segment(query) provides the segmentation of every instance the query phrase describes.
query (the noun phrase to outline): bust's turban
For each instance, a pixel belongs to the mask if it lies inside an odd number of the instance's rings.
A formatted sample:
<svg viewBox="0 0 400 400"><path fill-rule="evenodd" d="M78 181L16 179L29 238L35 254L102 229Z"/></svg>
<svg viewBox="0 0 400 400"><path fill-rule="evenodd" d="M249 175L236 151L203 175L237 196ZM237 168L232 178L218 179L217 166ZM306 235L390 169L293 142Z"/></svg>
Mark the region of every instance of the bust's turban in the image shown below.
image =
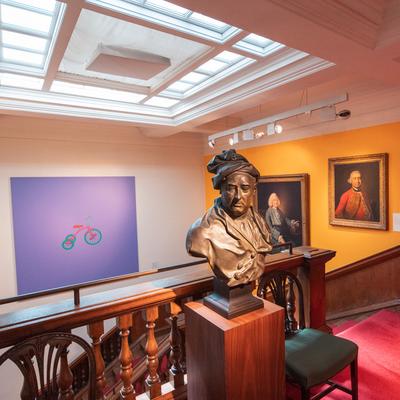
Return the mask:
<svg viewBox="0 0 400 400"><path fill-rule="evenodd" d="M215 175L212 179L214 189L221 189L221 184L225 179L226 177L235 172L241 172L246 173L254 177L258 180L260 173L246 158L241 155L236 153L234 149L224 150L222 153L215 156L210 161L207 166L207 170Z"/></svg>

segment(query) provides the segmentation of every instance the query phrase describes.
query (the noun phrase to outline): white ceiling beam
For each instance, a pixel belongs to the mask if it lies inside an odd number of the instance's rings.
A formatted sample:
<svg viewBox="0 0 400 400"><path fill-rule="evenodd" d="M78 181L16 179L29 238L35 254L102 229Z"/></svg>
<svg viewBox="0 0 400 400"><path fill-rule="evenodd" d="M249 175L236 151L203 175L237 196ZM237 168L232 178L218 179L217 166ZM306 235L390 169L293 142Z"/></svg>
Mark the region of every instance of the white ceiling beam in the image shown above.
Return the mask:
<svg viewBox="0 0 400 400"><path fill-rule="evenodd" d="M67 4L66 9L58 36L56 40L54 48L48 68L45 76L42 90L49 90L57 74L61 62L78 19L85 1L83 0L63 0Z"/></svg>
<svg viewBox="0 0 400 400"><path fill-rule="evenodd" d="M247 36L250 33L242 31L242 32L234 36L234 37L222 44L215 44L211 50L205 53L201 56L192 61L189 61L183 68L175 69L169 77L163 81L160 85L152 87L150 91L150 95L154 96L162 91L174 82L178 80L201 65L217 55L223 51L227 50L236 52L236 49L231 48L233 44ZM141 102L144 102L148 99L145 99ZM246 56L250 56L250 54L246 54Z"/></svg>

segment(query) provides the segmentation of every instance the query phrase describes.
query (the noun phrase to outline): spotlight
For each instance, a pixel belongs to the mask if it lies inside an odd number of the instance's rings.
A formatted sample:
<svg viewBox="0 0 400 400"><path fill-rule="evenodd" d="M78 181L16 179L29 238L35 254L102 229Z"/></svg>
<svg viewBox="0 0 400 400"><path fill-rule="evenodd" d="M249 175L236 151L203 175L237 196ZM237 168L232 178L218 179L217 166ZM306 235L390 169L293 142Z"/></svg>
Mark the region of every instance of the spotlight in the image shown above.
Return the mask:
<svg viewBox="0 0 400 400"><path fill-rule="evenodd" d="M263 131L259 131L261 132L257 132L255 135L255 139L259 139L265 135L265 132Z"/></svg>
<svg viewBox="0 0 400 400"><path fill-rule="evenodd" d="M242 132L242 138L244 141L253 140L255 136L253 130L249 129L247 129Z"/></svg>
<svg viewBox="0 0 400 400"><path fill-rule="evenodd" d="M234 133L229 139L229 144L232 146L238 143L239 141L239 137L238 133Z"/></svg>
<svg viewBox="0 0 400 400"><path fill-rule="evenodd" d="M210 148L214 148L215 146L215 141L216 140L212 139L208 141L208 145Z"/></svg>
<svg viewBox="0 0 400 400"><path fill-rule="evenodd" d="M275 133L279 134L283 132L283 126L281 124L277 123L276 125L275 123L274 129Z"/></svg>
<svg viewBox="0 0 400 400"><path fill-rule="evenodd" d="M268 136L276 134L278 134L282 133L283 129L282 125L278 123L272 122L274 123L271 123L267 124L267 134Z"/></svg>
<svg viewBox="0 0 400 400"><path fill-rule="evenodd" d="M269 123L266 128L267 134L268 136L273 135L276 133L275 130L275 123Z"/></svg>

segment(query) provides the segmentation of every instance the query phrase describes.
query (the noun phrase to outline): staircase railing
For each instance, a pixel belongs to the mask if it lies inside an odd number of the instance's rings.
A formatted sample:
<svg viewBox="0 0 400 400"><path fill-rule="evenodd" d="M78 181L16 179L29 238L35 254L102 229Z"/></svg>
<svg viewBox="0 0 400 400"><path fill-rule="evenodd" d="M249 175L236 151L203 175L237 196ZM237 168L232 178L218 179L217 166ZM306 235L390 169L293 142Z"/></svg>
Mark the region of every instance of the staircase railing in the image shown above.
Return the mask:
<svg viewBox="0 0 400 400"><path fill-rule="evenodd" d="M154 399L186 398L186 389L182 364L183 345L177 323L178 315L182 313L182 306L185 301L201 298L212 289L212 274L207 263L201 260L195 264L185 265L178 268L174 266L172 276L165 277L160 273L149 274L145 282L131 283L124 287L107 290L92 294L80 295L78 306L71 299L63 300L35 307L27 308L0 315L0 348L12 346L29 337L53 331L69 331L75 328L86 326L96 360L96 375L97 399L105 399L105 364L101 349L105 328L104 321L114 317L119 332L120 340L119 366L122 383L120 397L125 400L143 399L142 395L136 394L132 383L134 372L132 364L133 355L129 343L129 337L132 329L137 329L138 319L133 316L140 314L143 320L146 339L145 350L148 376L146 380L147 398ZM326 261L334 256L334 252L327 250L318 250L309 257L298 250L297 254L274 254L269 257L269 262L265 265L266 270L275 269L304 269L312 291L315 286L313 270L324 268ZM157 372L159 355L155 331L160 312L160 307L166 307L170 320L170 376L173 392L162 395L160 378ZM317 296L320 303L322 296ZM25 298L24 303L30 300Z"/></svg>

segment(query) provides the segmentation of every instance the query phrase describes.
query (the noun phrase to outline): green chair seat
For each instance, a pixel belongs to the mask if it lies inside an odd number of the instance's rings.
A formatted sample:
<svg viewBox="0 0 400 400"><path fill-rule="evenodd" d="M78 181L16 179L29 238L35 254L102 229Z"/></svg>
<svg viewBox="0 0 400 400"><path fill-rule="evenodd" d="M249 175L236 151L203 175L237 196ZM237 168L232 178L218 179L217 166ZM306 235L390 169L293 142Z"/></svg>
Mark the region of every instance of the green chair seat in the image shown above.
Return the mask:
<svg viewBox="0 0 400 400"><path fill-rule="evenodd" d="M357 357L358 347L355 343L314 329L304 329L293 335L288 337L285 342L286 360L286 372L289 377L300 384L307 389L315 385L322 383L335 375L347 366Z"/></svg>

